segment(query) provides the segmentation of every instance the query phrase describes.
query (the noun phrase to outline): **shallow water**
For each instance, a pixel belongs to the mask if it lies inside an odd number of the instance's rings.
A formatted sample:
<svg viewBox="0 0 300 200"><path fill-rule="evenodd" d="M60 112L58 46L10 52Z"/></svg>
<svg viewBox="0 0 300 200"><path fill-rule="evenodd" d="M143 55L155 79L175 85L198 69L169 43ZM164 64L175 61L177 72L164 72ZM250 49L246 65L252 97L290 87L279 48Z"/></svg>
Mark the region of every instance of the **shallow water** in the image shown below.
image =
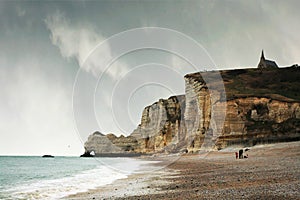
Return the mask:
<svg viewBox="0 0 300 200"><path fill-rule="evenodd" d="M96 158L62 157L49 158L18 156L0 156L0 199L57 199L68 195L86 191L104 185L109 184L118 179L125 178L130 174L134 173L139 170L142 165L147 164L143 161L127 158Z"/></svg>

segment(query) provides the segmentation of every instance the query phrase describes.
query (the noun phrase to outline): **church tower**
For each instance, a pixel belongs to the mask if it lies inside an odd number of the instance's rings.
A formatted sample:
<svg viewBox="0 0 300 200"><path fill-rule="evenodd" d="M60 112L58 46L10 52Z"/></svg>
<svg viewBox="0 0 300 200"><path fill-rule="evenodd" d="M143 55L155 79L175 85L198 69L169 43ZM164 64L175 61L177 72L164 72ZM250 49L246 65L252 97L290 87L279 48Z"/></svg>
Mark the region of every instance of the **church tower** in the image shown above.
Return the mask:
<svg viewBox="0 0 300 200"><path fill-rule="evenodd" d="M264 51L262 50L260 61L258 65L258 68L261 69L271 69L278 68L278 66L275 61L270 60L266 60L264 56Z"/></svg>
<svg viewBox="0 0 300 200"><path fill-rule="evenodd" d="M265 60L263 49L261 55L261 60Z"/></svg>

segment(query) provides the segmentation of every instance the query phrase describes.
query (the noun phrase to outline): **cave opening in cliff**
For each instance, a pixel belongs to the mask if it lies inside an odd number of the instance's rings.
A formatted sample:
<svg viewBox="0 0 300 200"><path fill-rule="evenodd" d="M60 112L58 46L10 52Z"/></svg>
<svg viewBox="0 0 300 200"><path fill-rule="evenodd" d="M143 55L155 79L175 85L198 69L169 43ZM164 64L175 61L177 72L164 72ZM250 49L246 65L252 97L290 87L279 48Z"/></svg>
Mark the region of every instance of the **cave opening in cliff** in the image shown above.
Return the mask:
<svg viewBox="0 0 300 200"><path fill-rule="evenodd" d="M167 144L167 136L165 132L163 132L163 142L164 148Z"/></svg>
<svg viewBox="0 0 300 200"><path fill-rule="evenodd" d="M150 139L148 135L145 139L145 147L146 149L149 148L149 141Z"/></svg>
<svg viewBox="0 0 300 200"><path fill-rule="evenodd" d="M191 145L192 148L194 148L195 142L196 141L192 140Z"/></svg>

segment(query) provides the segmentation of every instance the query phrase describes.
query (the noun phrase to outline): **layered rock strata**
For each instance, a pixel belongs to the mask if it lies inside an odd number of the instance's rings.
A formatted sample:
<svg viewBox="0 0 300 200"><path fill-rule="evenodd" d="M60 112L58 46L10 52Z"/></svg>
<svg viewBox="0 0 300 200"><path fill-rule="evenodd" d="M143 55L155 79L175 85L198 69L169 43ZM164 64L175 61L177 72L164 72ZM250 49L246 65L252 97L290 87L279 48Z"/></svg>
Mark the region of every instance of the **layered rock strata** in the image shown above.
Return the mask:
<svg viewBox="0 0 300 200"><path fill-rule="evenodd" d="M138 142L138 149L136 149L138 152L145 153L162 152L168 148L170 151L174 151L177 146L181 136L185 132L183 128L184 126L183 113L185 109L185 96L183 95L171 97L165 100L161 99L157 102L151 105L146 107L143 112L141 122L138 126L136 130L134 130L131 136L136 138Z"/></svg>
<svg viewBox="0 0 300 200"><path fill-rule="evenodd" d="M230 70L189 74L185 76L185 95L174 96L167 99L162 99L145 108L142 114L141 122L129 137L117 137L111 134L105 136L99 133L91 135L85 145L86 151L94 151L97 155L108 153L140 153L145 154L179 152L196 152L202 150L212 150L221 149L230 145L254 145L258 143L265 143L300 140L300 109L299 104L300 72L299 67L292 67L261 71L257 69Z"/></svg>

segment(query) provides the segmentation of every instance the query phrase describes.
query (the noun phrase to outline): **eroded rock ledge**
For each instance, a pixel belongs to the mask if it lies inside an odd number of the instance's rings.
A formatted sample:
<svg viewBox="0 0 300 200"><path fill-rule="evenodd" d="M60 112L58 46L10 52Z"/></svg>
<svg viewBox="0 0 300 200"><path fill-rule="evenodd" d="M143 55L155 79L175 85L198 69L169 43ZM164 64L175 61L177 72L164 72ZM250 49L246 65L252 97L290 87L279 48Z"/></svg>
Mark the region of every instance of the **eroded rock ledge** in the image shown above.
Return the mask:
<svg viewBox="0 0 300 200"><path fill-rule="evenodd" d="M125 155L162 153L195 152L202 150L212 150L221 149L227 146L239 144L244 145L254 145L258 143L264 143L292 141L300 140L300 96L299 92L300 84L300 69L296 66L268 70L252 69L245 69L195 73L185 75L185 95L173 96L167 99L161 99L143 110L141 122L129 137L117 137L112 134L104 135L98 132L91 135L85 145L86 152L94 151L99 156L108 154ZM223 81L217 81L216 77L221 75Z"/></svg>

